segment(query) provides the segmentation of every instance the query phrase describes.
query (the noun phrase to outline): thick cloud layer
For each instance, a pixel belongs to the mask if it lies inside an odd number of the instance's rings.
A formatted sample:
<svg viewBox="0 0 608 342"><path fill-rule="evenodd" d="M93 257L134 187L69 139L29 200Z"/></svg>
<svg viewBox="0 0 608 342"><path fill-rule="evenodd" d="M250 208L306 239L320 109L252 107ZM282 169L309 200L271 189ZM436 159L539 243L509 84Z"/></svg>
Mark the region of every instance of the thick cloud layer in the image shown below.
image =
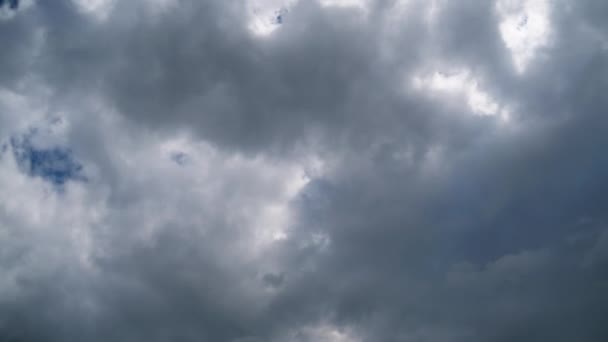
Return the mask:
<svg viewBox="0 0 608 342"><path fill-rule="evenodd" d="M135 341L320 342L606 341L608 306L608 158L602 148L608 145L608 99L608 6L596 1L525 0L507 1L336 0L144 1L26 0L0 3L0 222L0 341Z"/></svg>

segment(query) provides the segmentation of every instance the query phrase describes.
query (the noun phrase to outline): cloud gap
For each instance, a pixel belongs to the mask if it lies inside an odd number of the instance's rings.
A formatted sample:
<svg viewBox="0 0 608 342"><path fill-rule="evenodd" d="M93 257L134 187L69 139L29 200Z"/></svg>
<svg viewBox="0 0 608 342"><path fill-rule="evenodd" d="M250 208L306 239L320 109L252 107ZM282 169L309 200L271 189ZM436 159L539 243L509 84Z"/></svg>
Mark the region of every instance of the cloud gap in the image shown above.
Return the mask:
<svg viewBox="0 0 608 342"><path fill-rule="evenodd" d="M38 177L56 186L60 187L71 181L86 181L83 171L83 165L76 160L71 149L65 146L41 146L32 142L39 130L31 129L30 132L21 136L13 136L10 140L10 146L15 160L20 169L25 173L32 177Z"/></svg>

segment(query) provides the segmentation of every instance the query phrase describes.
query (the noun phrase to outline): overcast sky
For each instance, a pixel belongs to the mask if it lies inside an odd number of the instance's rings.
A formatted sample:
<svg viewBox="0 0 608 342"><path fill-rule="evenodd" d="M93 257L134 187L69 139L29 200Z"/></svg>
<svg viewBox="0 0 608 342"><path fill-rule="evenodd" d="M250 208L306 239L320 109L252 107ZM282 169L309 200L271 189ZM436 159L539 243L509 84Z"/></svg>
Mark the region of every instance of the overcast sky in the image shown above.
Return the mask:
<svg viewBox="0 0 608 342"><path fill-rule="evenodd" d="M608 0L9 0L0 2L0 336L2 342L469 342L608 341Z"/></svg>

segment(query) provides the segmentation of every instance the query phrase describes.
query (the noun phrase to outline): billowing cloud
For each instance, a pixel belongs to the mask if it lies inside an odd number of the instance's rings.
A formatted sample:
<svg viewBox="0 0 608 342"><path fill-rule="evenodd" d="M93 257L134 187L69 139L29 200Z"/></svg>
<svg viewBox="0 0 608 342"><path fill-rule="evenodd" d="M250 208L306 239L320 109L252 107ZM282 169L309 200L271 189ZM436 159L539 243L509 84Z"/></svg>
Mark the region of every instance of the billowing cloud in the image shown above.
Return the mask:
<svg viewBox="0 0 608 342"><path fill-rule="evenodd" d="M602 149L608 144L605 89L608 85L608 7L596 1L377 1L298 0L186 1L43 1L0 2L0 190L0 341L111 341L344 342L383 341L457 342L464 341L605 341L608 335L603 319L608 312L607 228L608 159Z"/></svg>

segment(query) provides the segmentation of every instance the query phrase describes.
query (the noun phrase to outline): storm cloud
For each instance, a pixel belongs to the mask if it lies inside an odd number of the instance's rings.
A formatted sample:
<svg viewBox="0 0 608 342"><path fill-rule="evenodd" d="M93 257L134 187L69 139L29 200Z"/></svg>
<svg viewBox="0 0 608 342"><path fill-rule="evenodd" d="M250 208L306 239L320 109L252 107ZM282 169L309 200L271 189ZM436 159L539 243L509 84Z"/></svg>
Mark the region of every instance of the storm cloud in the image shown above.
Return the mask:
<svg viewBox="0 0 608 342"><path fill-rule="evenodd" d="M607 341L608 332L608 157L603 149L608 145L608 3L591 0L434 0L136 0L0 1L0 298L0 341L28 342L49 341L403 342L520 341Z"/></svg>

